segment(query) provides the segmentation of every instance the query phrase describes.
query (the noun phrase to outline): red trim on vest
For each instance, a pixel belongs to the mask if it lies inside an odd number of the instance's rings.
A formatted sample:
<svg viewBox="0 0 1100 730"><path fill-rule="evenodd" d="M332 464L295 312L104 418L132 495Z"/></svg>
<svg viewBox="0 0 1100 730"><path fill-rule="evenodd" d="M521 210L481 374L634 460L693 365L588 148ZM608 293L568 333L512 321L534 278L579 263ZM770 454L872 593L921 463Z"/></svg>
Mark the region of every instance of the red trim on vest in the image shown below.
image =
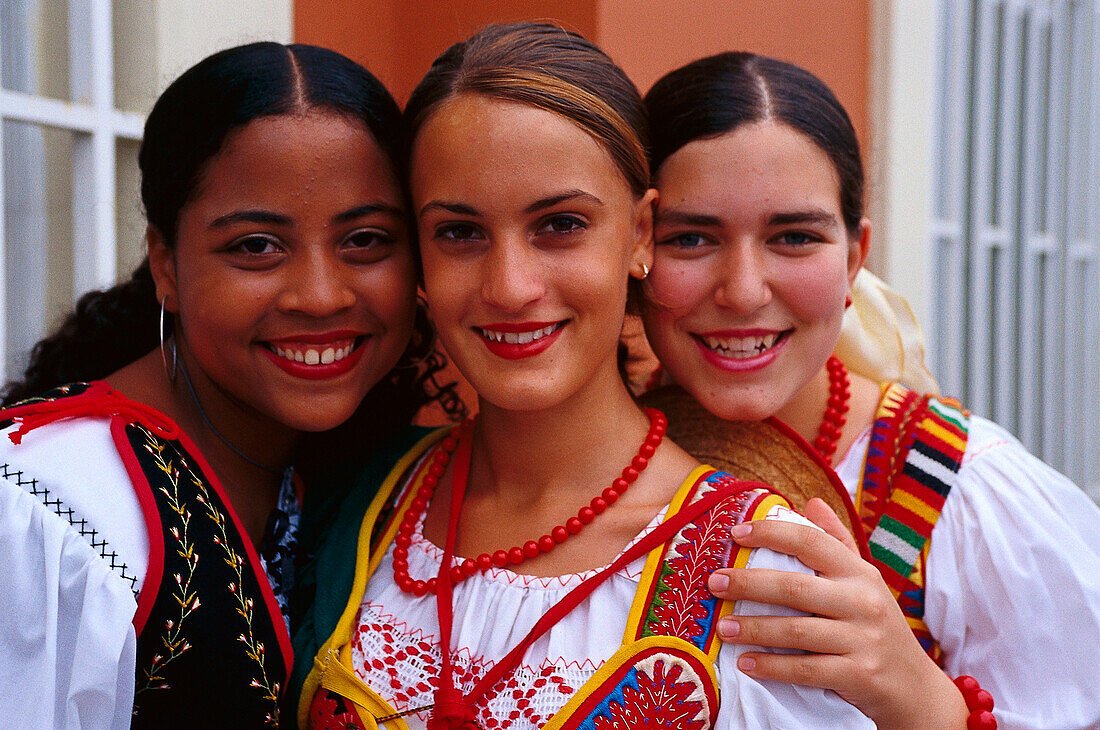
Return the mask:
<svg viewBox="0 0 1100 730"><path fill-rule="evenodd" d="M164 566L164 546L162 525L151 487L125 433L127 421L118 415L112 417L110 430L114 443L127 471L134 492L139 502L144 520L149 543L148 566L138 598L137 609L133 619L136 635L141 634L160 590Z"/></svg>

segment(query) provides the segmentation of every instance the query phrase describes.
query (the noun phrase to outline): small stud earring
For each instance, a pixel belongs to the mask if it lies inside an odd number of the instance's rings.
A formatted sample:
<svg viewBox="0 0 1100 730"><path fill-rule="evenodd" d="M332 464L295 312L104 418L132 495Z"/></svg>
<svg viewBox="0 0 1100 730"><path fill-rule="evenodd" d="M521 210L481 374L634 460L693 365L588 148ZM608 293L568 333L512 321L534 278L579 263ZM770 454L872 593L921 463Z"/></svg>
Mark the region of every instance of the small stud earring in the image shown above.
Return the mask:
<svg viewBox="0 0 1100 730"><path fill-rule="evenodd" d="M643 280L647 278L649 273L649 266L643 262L642 265L642 271L643 271L641 279Z"/></svg>

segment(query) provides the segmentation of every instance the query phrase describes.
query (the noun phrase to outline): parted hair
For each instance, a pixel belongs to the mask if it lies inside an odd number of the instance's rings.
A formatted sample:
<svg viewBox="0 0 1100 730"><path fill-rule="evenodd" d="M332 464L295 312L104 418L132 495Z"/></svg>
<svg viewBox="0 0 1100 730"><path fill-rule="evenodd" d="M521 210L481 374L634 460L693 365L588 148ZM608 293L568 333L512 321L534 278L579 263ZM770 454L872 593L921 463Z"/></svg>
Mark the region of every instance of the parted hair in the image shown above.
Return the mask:
<svg viewBox="0 0 1100 730"><path fill-rule="evenodd" d="M785 124L806 136L828 155L839 177L841 213L849 234L855 233L864 214L864 174L857 136L847 112L826 84L807 70L781 60L744 52L727 52L697 60L667 74L657 81L644 98L651 134L650 165L656 173L668 157L690 142L720 136L747 124L768 121Z"/></svg>
<svg viewBox="0 0 1100 730"><path fill-rule="evenodd" d="M258 42L218 51L187 70L163 91L146 120L139 156L142 201L148 222L171 248L177 245L179 215L197 192L210 161L221 151L231 134L257 118L319 110L333 112L362 122L395 168L399 179L405 180L404 149L400 108L382 84L363 67L336 52L312 46ZM7 405L66 383L99 379L140 358L158 346L159 305L147 258L129 279L109 289L84 295L56 332L34 345L24 377L5 386L2 400ZM373 389L360 409L370 416L360 419L369 437L408 422L422 404L431 399L425 387L442 362L433 354L434 334L426 315L418 313L412 345L396 368Z"/></svg>
<svg viewBox="0 0 1100 730"><path fill-rule="evenodd" d="M522 22L487 26L464 41L453 45L438 57L413 92L405 110L406 131L410 147L421 127L439 106L459 94L472 93L542 109L571 120L606 149L636 195L642 195L649 186L649 169L646 154L647 135L644 109L639 92L623 71L597 46L576 33L545 23Z"/></svg>

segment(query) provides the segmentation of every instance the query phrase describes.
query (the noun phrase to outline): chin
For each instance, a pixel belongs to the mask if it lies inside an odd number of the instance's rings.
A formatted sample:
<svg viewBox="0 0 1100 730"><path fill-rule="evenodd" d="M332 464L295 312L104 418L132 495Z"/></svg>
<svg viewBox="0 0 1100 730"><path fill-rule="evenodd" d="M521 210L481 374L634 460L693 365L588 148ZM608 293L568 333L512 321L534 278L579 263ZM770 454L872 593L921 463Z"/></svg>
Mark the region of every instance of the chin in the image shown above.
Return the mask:
<svg viewBox="0 0 1100 730"><path fill-rule="evenodd" d="M779 410L779 405L770 399L753 398L748 396L739 397L735 394L723 393L718 396L698 390L687 388L694 398L708 411L718 417L728 421L762 421L774 415Z"/></svg>

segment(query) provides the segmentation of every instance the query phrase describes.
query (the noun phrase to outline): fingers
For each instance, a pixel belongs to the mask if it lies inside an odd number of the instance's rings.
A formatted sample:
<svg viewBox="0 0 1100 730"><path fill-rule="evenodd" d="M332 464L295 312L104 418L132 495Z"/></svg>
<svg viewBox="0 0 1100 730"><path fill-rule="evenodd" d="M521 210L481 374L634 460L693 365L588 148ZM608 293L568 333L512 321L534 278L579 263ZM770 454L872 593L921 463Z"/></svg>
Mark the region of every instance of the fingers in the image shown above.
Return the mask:
<svg viewBox="0 0 1100 730"><path fill-rule="evenodd" d="M719 636L724 642L781 649L794 649L808 652L834 654L846 654L851 651L853 638L844 631L845 625L831 619L812 616L800 616L796 617L732 615L722 618L718 625Z"/></svg>
<svg viewBox="0 0 1100 730"><path fill-rule="evenodd" d="M709 577L708 586L713 594L720 599L733 601L746 600L772 605L783 606L803 612L836 618L848 616L858 611L858 595L847 595L852 592L847 585L809 574L760 568L744 569L719 569Z"/></svg>
<svg viewBox="0 0 1100 730"><path fill-rule="evenodd" d="M757 652L747 652L739 657L737 663L738 669L756 679L772 680L787 683L842 691L848 687L851 672L849 664L843 657L831 654L777 654Z"/></svg>
<svg viewBox="0 0 1100 730"><path fill-rule="evenodd" d="M811 526L780 520L759 520L736 526L732 531L733 538L739 545L756 548L763 547L798 558L805 565L820 574L831 577L839 577L864 574L869 566L859 555L858 551L852 550L835 537Z"/></svg>
<svg viewBox="0 0 1100 730"><path fill-rule="evenodd" d="M804 515L827 533L841 542L854 554L859 555L859 550L854 538L836 514L822 498L814 497L807 502L804 509Z"/></svg>

